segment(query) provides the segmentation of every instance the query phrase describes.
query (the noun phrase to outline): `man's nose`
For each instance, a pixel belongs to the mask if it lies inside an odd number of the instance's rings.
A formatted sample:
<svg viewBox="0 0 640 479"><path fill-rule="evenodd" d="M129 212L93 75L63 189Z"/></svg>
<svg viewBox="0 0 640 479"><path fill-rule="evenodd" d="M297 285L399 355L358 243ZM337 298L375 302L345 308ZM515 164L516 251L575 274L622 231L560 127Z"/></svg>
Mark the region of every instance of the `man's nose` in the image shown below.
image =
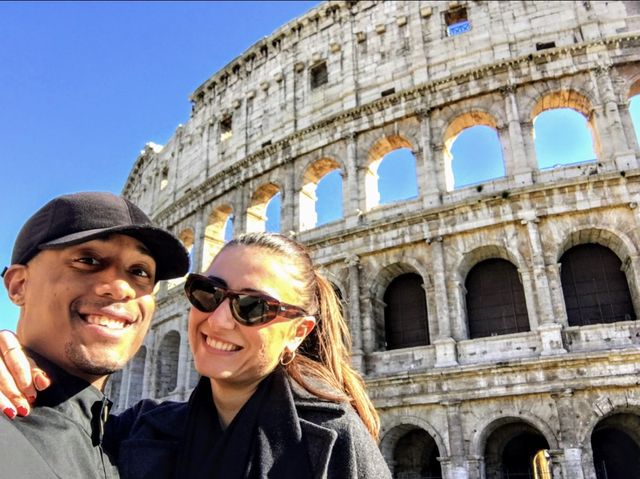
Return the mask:
<svg viewBox="0 0 640 479"><path fill-rule="evenodd" d="M126 279L120 275L114 274L110 274L100 281L96 288L96 293L101 296L105 296L110 297L116 300L122 300L136 298L136 293L134 289Z"/></svg>

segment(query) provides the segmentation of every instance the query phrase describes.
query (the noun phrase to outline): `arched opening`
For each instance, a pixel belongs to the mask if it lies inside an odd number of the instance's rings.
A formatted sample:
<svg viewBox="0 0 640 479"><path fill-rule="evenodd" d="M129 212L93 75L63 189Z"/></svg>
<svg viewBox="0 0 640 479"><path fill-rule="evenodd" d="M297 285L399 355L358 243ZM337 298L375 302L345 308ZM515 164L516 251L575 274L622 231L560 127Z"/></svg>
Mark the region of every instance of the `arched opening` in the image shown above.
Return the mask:
<svg viewBox="0 0 640 479"><path fill-rule="evenodd" d="M384 313L385 335L386 349L388 350L425 345L429 344L428 319L425 292L423 288L423 281L420 275L413 273L405 273L393 279L385 291L383 300L385 304Z"/></svg>
<svg viewBox="0 0 640 479"><path fill-rule="evenodd" d="M447 128L444 135L445 175L447 191L466 186L505 176L505 171L502 147L497 132L497 125L495 119L485 112L473 111L457 117Z"/></svg>
<svg viewBox="0 0 640 479"><path fill-rule="evenodd" d="M592 433L591 441L594 465L597 479L624 479L640 477L640 418L632 414L615 414L600 421Z"/></svg>
<svg viewBox="0 0 640 479"><path fill-rule="evenodd" d="M203 271L207 269L215 256L220 250L227 240L228 230L232 229L233 219L232 208L228 205L221 205L213 210L209 216L205 232L201 270Z"/></svg>
<svg viewBox="0 0 640 479"><path fill-rule="evenodd" d="M142 394L144 379L144 375L147 347L142 346L129 364L130 372L129 392L127 406L130 406L134 404L142 398Z"/></svg>
<svg viewBox="0 0 640 479"><path fill-rule="evenodd" d="M400 479L442 479L442 471L438 458L440 455L436 442L426 431L418 428L414 428L403 435L397 442L393 452L394 466L394 477Z"/></svg>
<svg viewBox="0 0 640 479"><path fill-rule="evenodd" d="M505 424L495 429L487 439L485 449L485 469L487 478L506 479L514 478L529 479L548 479L552 478L547 461L541 461L539 454L544 456L550 447L545 437L536 429L522 420ZM537 469L535 474L533 468Z"/></svg>
<svg viewBox="0 0 640 479"><path fill-rule="evenodd" d="M539 169L548 169L578 163L596 161L600 152L599 139L591 115L592 108L588 99L575 91L560 91L545 96L537 103L532 113L534 142Z"/></svg>
<svg viewBox="0 0 640 479"><path fill-rule="evenodd" d="M282 196L280 191L271 198L267 204L266 213L265 231L269 232L276 233L280 232L281 226L281 200Z"/></svg>
<svg viewBox="0 0 640 479"><path fill-rule="evenodd" d="M524 292L517 269L512 263L503 259L494 258L482 261L474 266L469 272L465 282L469 335L470 339L529 331L529 323Z"/></svg>
<svg viewBox="0 0 640 479"><path fill-rule="evenodd" d="M409 141L402 137L396 135L383 138L376 143L369 153L369 161L365 176L366 209L369 210L380 204L384 204L409 199L417 196L417 185L416 162L413 147Z"/></svg>
<svg viewBox="0 0 640 479"><path fill-rule="evenodd" d="M313 163L305 172L302 187L299 195L300 225L301 230L307 230L342 217L342 177L339 162L329 158L324 158Z"/></svg>
<svg viewBox="0 0 640 479"><path fill-rule="evenodd" d="M563 254L560 260L561 266L561 279L569 326L581 326L590 324L607 323L636 319L629 288L625 274L621 269L622 265L621 261L610 249L600 245L590 243L572 247Z"/></svg>
<svg viewBox="0 0 640 479"><path fill-rule="evenodd" d="M162 398L166 396L176 389L177 385L180 339L180 334L176 331L170 331L163 338L158 349L156 364L155 379L155 398Z"/></svg>
<svg viewBox="0 0 640 479"><path fill-rule="evenodd" d="M257 232L272 231L276 232L280 230L280 191L278 186L272 183L267 183L259 188L254 194L247 212L247 232ZM269 210L270 218L267 215L267 210L270 204L276 195L275 202ZM267 221L269 218L269 228L272 228L267 231Z"/></svg>

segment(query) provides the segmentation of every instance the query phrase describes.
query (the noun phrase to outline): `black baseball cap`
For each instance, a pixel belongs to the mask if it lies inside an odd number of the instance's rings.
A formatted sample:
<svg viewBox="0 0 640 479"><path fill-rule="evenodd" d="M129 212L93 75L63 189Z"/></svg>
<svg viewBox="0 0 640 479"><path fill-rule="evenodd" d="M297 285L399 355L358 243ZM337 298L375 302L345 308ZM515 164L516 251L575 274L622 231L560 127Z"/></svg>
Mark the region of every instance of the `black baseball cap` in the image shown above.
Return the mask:
<svg viewBox="0 0 640 479"><path fill-rule="evenodd" d="M28 219L20 231L15 242L11 260L13 264L26 264L42 250L66 247L114 234L123 234L139 240L150 252L156 263L156 281L184 276L189 271L189 255L182 243L171 233L153 224L149 217L138 207L125 198L104 192L83 192L60 196L50 201Z"/></svg>

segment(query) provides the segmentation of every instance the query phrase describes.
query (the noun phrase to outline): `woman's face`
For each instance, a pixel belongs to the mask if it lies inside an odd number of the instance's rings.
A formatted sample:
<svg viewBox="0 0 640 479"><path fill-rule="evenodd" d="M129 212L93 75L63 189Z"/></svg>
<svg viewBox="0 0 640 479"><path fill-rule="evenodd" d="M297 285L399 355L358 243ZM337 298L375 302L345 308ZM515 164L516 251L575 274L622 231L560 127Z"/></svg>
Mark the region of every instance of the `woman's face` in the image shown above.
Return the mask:
<svg viewBox="0 0 640 479"><path fill-rule="evenodd" d="M313 328L315 321L312 317L289 319L279 317L264 325L245 326L237 322L232 316L228 298L212 313L202 312L192 307L189 314L189 339L196 369L200 374L220 383L228 383L237 386L253 386L276 367L285 348L293 351ZM300 306L299 295L301 284L297 277L297 268L289 263L286 258L255 246L235 245L224 249L215 259L205 274L218 279L230 289L241 292L266 294L285 303Z"/></svg>

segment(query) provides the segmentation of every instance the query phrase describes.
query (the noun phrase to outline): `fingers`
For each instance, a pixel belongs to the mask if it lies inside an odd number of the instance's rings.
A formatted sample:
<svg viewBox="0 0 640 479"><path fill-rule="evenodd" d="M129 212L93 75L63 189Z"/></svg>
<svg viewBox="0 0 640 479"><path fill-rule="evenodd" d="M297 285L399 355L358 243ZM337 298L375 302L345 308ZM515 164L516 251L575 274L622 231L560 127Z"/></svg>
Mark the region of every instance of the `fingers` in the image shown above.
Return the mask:
<svg viewBox="0 0 640 479"><path fill-rule="evenodd" d="M17 386L10 373L5 362L0 362L0 408L5 415L11 419L17 415L26 416L30 410L30 405L27 398ZM35 400L35 395L32 399Z"/></svg>

